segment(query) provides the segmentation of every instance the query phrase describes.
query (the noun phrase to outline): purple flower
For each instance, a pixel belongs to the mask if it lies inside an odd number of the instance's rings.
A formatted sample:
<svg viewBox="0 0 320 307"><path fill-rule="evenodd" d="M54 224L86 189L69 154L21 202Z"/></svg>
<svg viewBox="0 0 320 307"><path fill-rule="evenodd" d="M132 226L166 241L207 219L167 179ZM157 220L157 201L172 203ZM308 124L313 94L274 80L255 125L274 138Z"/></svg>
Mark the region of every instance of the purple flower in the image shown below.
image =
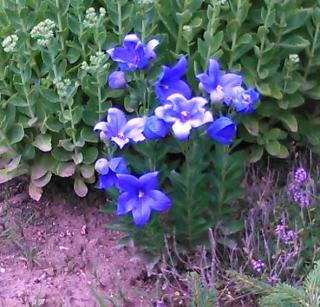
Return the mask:
<svg viewBox="0 0 320 307"><path fill-rule="evenodd" d="M236 133L236 126L233 120L232 120L228 117L222 116L214 121L209 127L207 131L208 136L219 143L226 145L227 145L231 144Z"/></svg>
<svg viewBox="0 0 320 307"><path fill-rule="evenodd" d="M180 79L185 75L187 68L187 61L184 55L172 68L165 66L162 67L163 70L155 84L156 95L160 102L165 102L167 97L175 93L179 93L187 98L191 98L191 90L189 86L186 82Z"/></svg>
<svg viewBox="0 0 320 307"><path fill-rule="evenodd" d="M287 245L291 243L294 243L298 238L298 233L292 230L287 230L285 225L283 224L278 224L275 229L275 232L278 237L283 243Z"/></svg>
<svg viewBox="0 0 320 307"><path fill-rule="evenodd" d="M233 88L242 84L243 80L242 75L235 73L228 73L222 74L220 70L220 65L218 61L214 59L210 59L209 62L208 73L202 73L195 76L200 80L199 87L209 93L212 102L217 102L222 101L226 98L229 97L231 92Z"/></svg>
<svg viewBox="0 0 320 307"><path fill-rule="evenodd" d="M111 73L108 78L108 85L113 89L121 89L126 88L127 84L126 80L125 73L121 71L115 71Z"/></svg>
<svg viewBox="0 0 320 307"><path fill-rule="evenodd" d="M97 160L95 164L95 168L96 170L99 174L99 180L97 188L102 189L108 189L114 186L118 187L118 181L117 174L127 174L129 173L125 162L123 158L121 157L114 157L109 161L106 159L102 158Z"/></svg>
<svg viewBox="0 0 320 307"><path fill-rule="evenodd" d="M154 140L158 139L163 138L168 134L169 130L169 128L167 124L161 119L153 115L147 118L145 124L143 133L147 140L148 139Z"/></svg>
<svg viewBox="0 0 320 307"><path fill-rule="evenodd" d="M236 111L240 114L249 114L253 112L254 111L254 107L260 96L259 93L252 88L248 88L247 90L240 86L236 87L234 87L231 92L232 92L231 96L229 98L230 102Z"/></svg>
<svg viewBox="0 0 320 307"><path fill-rule="evenodd" d="M177 139L182 140L186 140L188 137L192 128L196 128L205 124L213 120L211 113L203 107L208 103L207 100L201 97L195 97L189 100L186 99L183 95L179 94L173 94L167 98L167 102L162 106L157 107L155 111L155 115L169 124L172 124L172 128L173 132Z"/></svg>
<svg viewBox="0 0 320 307"><path fill-rule="evenodd" d="M264 270L265 266L264 262L263 261L259 259L260 260L256 260L252 259L252 266L255 271L260 274Z"/></svg>
<svg viewBox="0 0 320 307"><path fill-rule="evenodd" d="M301 168L297 169L294 175L295 182L298 184L302 184L305 180L306 182L307 177L307 173L305 169L304 168Z"/></svg>
<svg viewBox="0 0 320 307"><path fill-rule="evenodd" d="M153 60L156 56L154 51L155 47L159 45L159 41L155 39L150 40L145 46L135 34L130 34L125 36L122 46L109 49L107 52L109 54L113 61L117 62L121 70L140 70L145 68L149 64L150 60Z"/></svg>
<svg viewBox="0 0 320 307"><path fill-rule="evenodd" d="M163 192L158 189L158 172L150 172L141 176L140 178L130 175L118 174L118 181L119 187L122 192L118 199L117 208L117 215L123 215L131 212L136 226L140 227L146 224L150 218L152 210L159 211L167 210L171 205L171 200Z"/></svg>
<svg viewBox="0 0 320 307"><path fill-rule="evenodd" d="M135 118L128 121L127 120L124 113L120 110L116 108L111 108L108 110L107 121L101 121L96 124L94 128L95 131L100 131L100 138L103 140L110 140L114 142L122 149L124 145L130 142L138 142L146 139L142 133L144 129L145 118Z"/></svg>

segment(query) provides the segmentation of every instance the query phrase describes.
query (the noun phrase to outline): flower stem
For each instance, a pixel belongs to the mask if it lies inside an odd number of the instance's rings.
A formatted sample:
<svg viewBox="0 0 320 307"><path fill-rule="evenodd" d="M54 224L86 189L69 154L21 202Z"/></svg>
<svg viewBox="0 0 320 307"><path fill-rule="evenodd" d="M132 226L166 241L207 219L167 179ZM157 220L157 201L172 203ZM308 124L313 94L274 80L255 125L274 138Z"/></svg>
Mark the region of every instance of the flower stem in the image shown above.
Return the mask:
<svg viewBox="0 0 320 307"><path fill-rule="evenodd" d="M62 22L60 13L59 9L60 10L59 0L56 0L56 6L58 9L57 18L58 22L59 32L63 33L63 29ZM60 33L59 38L61 47L63 54L65 51L65 49L63 37L62 37Z"/></svg>
<svg viewBox="0 0 320 307"><path fill-rule="evenodd" d="M121 5L119 1L117 1L117 5L118 21L118 28L119 44L123 43L122 42L122 16Z"/></svg>

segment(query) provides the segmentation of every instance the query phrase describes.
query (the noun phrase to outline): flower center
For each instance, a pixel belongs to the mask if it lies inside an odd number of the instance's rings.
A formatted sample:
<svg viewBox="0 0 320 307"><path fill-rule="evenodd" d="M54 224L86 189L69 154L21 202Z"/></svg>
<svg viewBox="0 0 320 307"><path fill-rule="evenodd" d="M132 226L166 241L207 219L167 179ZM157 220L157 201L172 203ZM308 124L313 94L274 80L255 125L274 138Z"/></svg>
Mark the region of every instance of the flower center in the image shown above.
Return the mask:
<svg viewBox="0 0 320 307"><path fill-rule="evenodd" d="M189 112L185 111L182 111L181 114L181 116L183 120L187 120L188 116L189 116Z"/></svg>
<svg viewBox="0 0 320 307"><path fill-rule="evenodd" d="M144 191L139 191L138 195L139 196L137 197L141 199L144 195L145 194Z"/></svg>
<svg viewBox="0 0 320 307"><path fill-rule="evenodd" d="M118 133L118 137L121 139L125 139L124 133L123 132L119 132L121 133Z"/></svg>
<svg viewBox="0 0 320 307"><path fill-rule="evenodd" d="M243 98L245 102L249 103L250 101L250 95L244 94L243 93Z"/></svg>

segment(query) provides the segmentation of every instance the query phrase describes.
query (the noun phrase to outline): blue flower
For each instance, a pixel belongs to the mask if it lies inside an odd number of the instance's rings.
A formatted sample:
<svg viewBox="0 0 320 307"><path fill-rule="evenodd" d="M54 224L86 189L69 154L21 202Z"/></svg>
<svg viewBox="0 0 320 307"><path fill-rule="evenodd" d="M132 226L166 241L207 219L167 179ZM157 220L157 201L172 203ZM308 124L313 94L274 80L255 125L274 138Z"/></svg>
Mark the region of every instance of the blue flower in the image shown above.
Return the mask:
<svg viewBox="0 0 320 307"><path fill-rule="evenodd" d="M222 144L227 145L231 144L236 133L236 126L233 120L232 121L229 117L223 116L214 121L209 127L206 133L210 136L209 137L218 142Z"/></svg>
<svg viewBox="0 0 320 307"><path fill-rule="evenodd" d="M167 210L171 205L171 200L163 192L158 189L158 172L150 172L141 176L140 178L130 175L118 174L118 181L119 187L122 192L118 199L117 208L117 215L123 215L131 212L135 225L140 227L146 224L150 218L152 210L159 211Z"/></svg>
<svg viewBox="0 0 320 307"><path fill-rule="evenodd" d="M149 117L148 117L145 123L144 131L143 132L144 136L148 139L154 140L158 139L163 138L168 134L169 130L169 128L167 124L161 119L160 119L154 115Z"/></svg>
<svg viewBox="0 0 320 307"><path fill-rule="evenodd" d="M165 102L167 97L175 93L179 93L187 98L191 98L191 90L189 86L186 82L180 79L185 75L187 68L187 61L184 55L172 68L165 66L162 67L163 70L155 84L156 95L160 102Z"/></svg>
<svg viewBox="0 0 320 307"><path fill-rule="evenodd" d="M111 108L108 110L107 121L101 121L96 124L94 128L95 131L100 131L100 138L105 141L106 140L110 140L116 143L121 150L128 142L137 142L145 140L145 137L142 133L144 129L145 118L135 118L128 121L127 120L124 113L120 110L116 108Z"/></svg>
<svg viewBox="0 0 320 307"><path fill-rule="evenodd" d="M121 71L115 71L111 73L108 78L108 85L113 89L121 89L126 88L127 85L125 73Z"/></svg>
<svg viewBox="0 0 320 307"><path fill-rule="evenodd" d="M145 68L149 63L152 60L156 57L154 50L157 45L158 47L159 41L155 39L150 40L145 46L135 34L130 34L125 36L122 46L109 49L107 52L109 54L113 61L117 62L121 70L129 70L133 71L138 69L140 70Z"/></svg>
<svg viewBox="0 0 320 307"><path fill-rule="evenodd" d="M246 91L243 87L238 86L240 87L235 87L233 90L233 95L231 98L231 104L234 108L239 114L249 114L253 112L254 111L254 107L256 103L259 99L259 93L252 88L248 88Z"/></svg>
<svg viewBox="0 0 320 307"><path fill-rule="evenodd" d="M210 98L212 102L221 102L228 98L231 94L233 88L242 84L243 80L242 75L235 73L228 73L222 74L220 70L220 65L218 61L214 59L210 59L209 62L208 73L203 73L196 75L196 76L200 82L199 85L200 88L205 90L206 92L210 94Z"/></svg>
<svg viewBox="0 0 320 307"><path fill-rule="evenodd" d="M192 128L196 128L205 124L213 120L211 113L203 107L208 103L207 100L201 97L195 97L189 100L186 99L183 95L179 94L173 94L167 98L167 101L165 105L157 107L155 111L155 115L169 124L172 124L172 128L173 132L177 139L182 140L186 140L188 137Z"/></svg>
<svg viewBox="0 0 320 307"><path fill-rule="evenodd" d="M95 168L96 170L99 174L99 179L97 188L102 189L108 189L114 186L118 188L118 181L117 174L127 174L129 173L125 162L123 158L121 157L114 157L109 161L106 159L102 158L97 160L95 164Z"/></svg>

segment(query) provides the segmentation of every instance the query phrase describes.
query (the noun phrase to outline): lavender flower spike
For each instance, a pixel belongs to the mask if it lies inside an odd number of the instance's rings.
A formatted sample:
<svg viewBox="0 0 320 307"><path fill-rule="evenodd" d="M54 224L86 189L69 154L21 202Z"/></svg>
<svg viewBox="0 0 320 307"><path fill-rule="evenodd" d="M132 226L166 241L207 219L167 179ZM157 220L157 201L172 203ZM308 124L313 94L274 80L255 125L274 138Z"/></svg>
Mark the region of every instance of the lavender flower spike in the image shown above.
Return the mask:
<svg viewBox="0 0 320 307"><path fill-rule="evenodd" d="M168 196L158 189L158 172L150 172L141 176L140 178L130 175L118 174L118 181L119 187L122 192L118 199L117 210L117 215L123 215L131 212L136 226L140 227L146 224L150 218L152 210L159 211L167 210L171 205L171 201Z"/></svg>
<svg viewBox="0 0 320 307"><path fill-rule="evenodd" d="M146 68L150 61L156 57L154 50L158 45L159 41L155 39L150 40L145 46L135 34L130 34L125 36L122 46L109 49L106 51L112 59L113 61L117 62L121 70L140 70Z"/></svg>
<svg viewBox="0 0 320 307"><path fill-rule="evenodd" d="M127 120L124 113L120 110L116 108L111 108L108 110L107 121L101 121L96 124L94 128L95 131L100 131L100 138L103 140L110 140L116 143L121 150L128 142L137 142L145 140L145 137L142 133L144 129L145 122L146 118L135 118L128 121Z"/></svg>
<svg viewBox="0 0 320 307"><path fill-rule="evenodd" d="M164 105L156 108L155 113L156 116L164 121L169 124L172 124L172 128L173 132L177 139L182 141L187 139L189 135L192 128L196 128L213 121L212 113L208 111L203 107L207 104L207 100L201 97L195 97L189 100L186 99L183 95L179 94L173 94L167 98L167 103Z"/></svg>
<svg viewBox="0 0 320 307"><path fill-rule="evenodd" d="M159 76L157 81L155 84L155 89L156 95L160 102L165 102L167 97L175 93L180 93L188 99L191 97L191 90L189 86L185 81L181 80L185 74L187 70L187 61L184 55L173 67L163 66L162 68L162 72Z"/></svg>

